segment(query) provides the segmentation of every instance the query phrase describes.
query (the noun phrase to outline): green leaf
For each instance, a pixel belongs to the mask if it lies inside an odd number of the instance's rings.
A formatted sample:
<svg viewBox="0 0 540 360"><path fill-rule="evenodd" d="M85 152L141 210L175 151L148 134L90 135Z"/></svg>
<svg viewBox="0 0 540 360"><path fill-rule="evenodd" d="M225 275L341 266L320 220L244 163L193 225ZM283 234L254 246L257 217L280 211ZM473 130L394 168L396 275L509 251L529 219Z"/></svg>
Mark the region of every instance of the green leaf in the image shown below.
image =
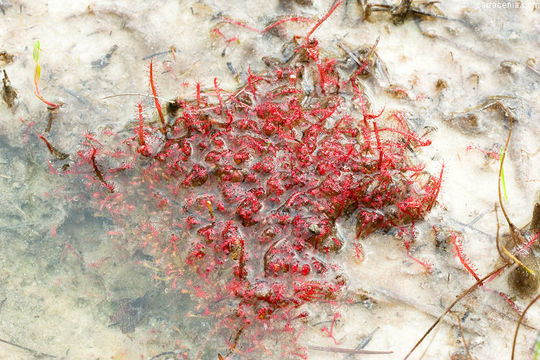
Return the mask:
<svg viewBox="0 0 540 360"><path fill-rule="evenodd" d="M34 73L34 82L37 84L39 82L40 76L40 68L39 64L36 64L36 65Z"/></svg>
<svg viewBox="0 0 540 360"><path fill-rule="evenodd" d="M540 331L537 336L535 345L534 350L534 360L540 360Z"/></svg>
<svg viewBox="0 0 540 360"><path fill-rule="evenodd" d="M35 44L34 42L33 54L33 58L35 63L37 64L39 59L40 48L40 44L39 40L36 40Z"/></svg>

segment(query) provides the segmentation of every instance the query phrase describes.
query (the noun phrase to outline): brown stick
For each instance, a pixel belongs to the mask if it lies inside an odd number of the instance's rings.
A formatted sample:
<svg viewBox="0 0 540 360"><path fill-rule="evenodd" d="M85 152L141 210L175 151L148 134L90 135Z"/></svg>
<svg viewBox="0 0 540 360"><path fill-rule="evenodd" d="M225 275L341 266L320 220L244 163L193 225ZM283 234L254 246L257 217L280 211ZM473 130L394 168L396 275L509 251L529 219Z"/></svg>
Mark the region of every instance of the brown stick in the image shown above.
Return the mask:
<svg viewBox="0 0 540 360"><path fill-rule="evenodd" d="M358 350L342 348L334 347L328 347L312 345L308 345L307 348L313 350L319 351L330 352L350 354L359 354L370 355L391 354L394 352L392 351L382 351L362 350Z"/></svg>
<svg viewBox="0 0 540 360"><path fill-rule="evenodd" d="M435 328L445 315L449 313L454 306L466 296L476 289L477 287L482 285L484 281L501 270L510 265L507 263L496 269L492 271L459 295L450 306L449 305L446 309L424 334L418 342L414 346L404 358L403 360L408 359L416 349L424 340L434 328Z"/></svg>
<svg viewBox="0 0 540 360"><path fill-rule="evenodd" d="M524 310L519 319L516 328L514 336L512 349L511 360L514 360L515 356L515 350L517 339L518 332L525 315L529 309L536 301L540 299L540 294L534 298Z"/></svg>
<svg viewBox="0 0 540 360"><path fill-rule="evenodd" d="M39 357L45 357L56 358L56 356L45 353L40 352L24 346L2 339L0 339L0 342L26 351L32 353L34 356Z"/></svg>
<svg viewBox="0 0 540 360"><path fill-rule="evenodd" d="M462 326L461 319L459 315L456 315L457 320L458 322L460 334L462 338L464 346L467 356L469 360L473 360L473 359L470 353L468 345L466 341L464 332Z"/></svg>

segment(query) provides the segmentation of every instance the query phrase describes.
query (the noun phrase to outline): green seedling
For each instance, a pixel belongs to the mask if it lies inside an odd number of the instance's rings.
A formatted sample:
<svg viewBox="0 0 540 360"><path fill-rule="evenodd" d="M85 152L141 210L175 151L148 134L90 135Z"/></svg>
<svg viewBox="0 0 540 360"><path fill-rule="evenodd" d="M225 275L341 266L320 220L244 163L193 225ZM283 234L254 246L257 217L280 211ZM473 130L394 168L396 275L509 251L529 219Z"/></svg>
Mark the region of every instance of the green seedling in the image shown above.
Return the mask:
<svg viewBox="0 0 540 360"><path fill-rule="evenodd" d="M59 108L62 104L60 103L56 104L48 101L44 99L40 92L38 84L39 82L41 70L39 65L40 43L38 39L34 44L33 53L33 57L35 64L34 75L35 93L36 97L46 104L49 109L53 110Z"/></svg>

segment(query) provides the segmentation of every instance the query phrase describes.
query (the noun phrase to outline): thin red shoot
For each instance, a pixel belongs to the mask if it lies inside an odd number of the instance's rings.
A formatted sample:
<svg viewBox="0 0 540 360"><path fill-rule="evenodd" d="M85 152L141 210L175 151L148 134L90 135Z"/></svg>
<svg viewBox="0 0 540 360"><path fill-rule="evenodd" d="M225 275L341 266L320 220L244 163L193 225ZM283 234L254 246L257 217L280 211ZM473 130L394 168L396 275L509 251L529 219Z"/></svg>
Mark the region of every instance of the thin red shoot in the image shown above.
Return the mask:
<svg viewBox="0 0 540 360"><path fill-rule="evenodd" d="M114 193L114 187L106 182L103 176L101 171L97 165L96 160L97 149L93 146L91 151L90 158L90 162L94 170L94 172L99 181L108 189L110 193Z"/></svg>
<svg viewBox="0 0 540 360"><path fill-rule="evenodd" d="M224 17L223 16L223 21L245 28L258 33L261 33L261 30L257 29L246 24L240 21Z"/></svg>
<svg viewBox="0 0 540 360"><path fill-rule="evenodd" d="M476 281L480 281L480 279L478 275L477 275L475 271L475 267L470 260L463 251L463 248L461 242L461 238L452 231L450 231L453 238L454 248L457 256L460 261L465 268L476 280Z"/></svg>
<svg viewBox="0 0 540 360"><path fill-rule="evenodd" d="M150 84L153 96L156 109L160 118L162 129L161 129L164 134L166 133L166 126L164 117L162 111L161 106L159 102L153 76L153 62L151 59L150 65L150 69L149 76Z"/></svg>
<svg viewBox="0 0 540 360"><path fill-rule="evenodd" d="M327 13L322 19L318 21L316 25L312 28L306 36L305 38L307 43L309 40L310 36L314 33L321 24L328 19L337 8L341 5L342 1L338 1Z"/></svg>
<svg viewBox="0 0 540 360"><path fill-rule="evenodd" d="M330 337L333 340L336 345L338 345L338 343L334 335L333 334L334 326L337 319L341 317L341 314L339 313L335 313L332 321L330 329L328 329L325 327L321 329L321 331L327 333L329 338Z"/></svg>
<svg viewBox="0 0 540 360"><path fill-rule="evenodd" d="M55 150L54 149L47 139L40 134L38 134L38 136L45 144L51 154L54 153Z"/></svg>
<svg viewBox="0 0 540 360"><path fill-rule="evenodd" d="M373 122L373 125L377 143L377 147L379 152L379 163L378 165L380 171L382 169L383 157L383 152L381 144L381 142L376 122Z"/></svg>
<svg viewBox="0 0 540 360"><path fill-rule="evenodd" d="M531 236L531 239L524 245L517 250L516 251L517 254L525 254L528 250L536 241L539 237L540 235L540 231L533 236Z"/></svg>
<svg viewBox="0 0 540 360"><path fill-rule="evenodd" d="M138 129L139 145L139 149L141 153L145 151L146 150L146 146L144 138L143 125L143 111L141 102L139 101L137 104L138 111L139 125Z"/></svg>
<svg viewBox="0 0 540 360"><path fill-rule="evenodd" d="M48 101L44 99L39 90L37 81L36 83L35 81L35 92L34 92L37 98L39 99L48 106L49 109L54 110L59 108L62 104L60 103L53 103Z"/></svg>
<svg viewBox="0 0 540 360"><path fill-rule="evenodd" d="M260 32L263 33L264 33L281 24L287 22L291 21L296 22L310 22L313 20L312 19L301 17L290 17L292 18L288 18L279 20L272 24L268 26Z"/></svg>
<svg viewBox="0 0 540 360"><path fill-rule="evenodd" d="M404 244L407 252L407 256L419 264L426 269L428 273L432 271L433 266L427 262L421 260L413 256L410 251L410 241L408 240L406 240Z"/></svg>

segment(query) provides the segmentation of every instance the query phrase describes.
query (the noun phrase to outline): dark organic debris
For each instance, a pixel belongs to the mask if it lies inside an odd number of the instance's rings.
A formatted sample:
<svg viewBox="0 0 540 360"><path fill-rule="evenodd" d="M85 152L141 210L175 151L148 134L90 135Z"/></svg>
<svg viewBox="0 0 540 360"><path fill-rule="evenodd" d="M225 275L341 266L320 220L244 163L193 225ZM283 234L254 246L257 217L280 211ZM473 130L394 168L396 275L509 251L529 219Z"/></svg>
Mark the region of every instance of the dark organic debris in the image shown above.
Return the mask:
<svg viewBox="0 0 540 360"><path fill-rule="evenodd" d="M539 232L540 232L540 203L536 203L534 207L533 214L530 227L532 233L535 234Z"/></svg>
<svg viewBox="0 0 540 360"><path fill-rule="evenodd" d="M11 84L6 71L4 69L3 71L3 78L2 80L3 82L1 94L2 98L9 108L13 108L15 104L15 101L18 95L16 90L15 89Z"/></svg>
<svg viewBox="0 0 540 360"><path fill-rule="evenodd" d="M63 160L68 159L69 155L59 150L55 147L52 145L50 143L47 139L40 134L38 136L45 144L49 150L50 153L58 160Z"/></svg>
<svg viewBox="0 0 540 360"><path fill-rule="evenodd" d="M146 315L148 310L148 293L143 296L132 300L130 299L121 299L118 311L113 315L109 317L112 323L110 326L119 325L121 329L122 333L129 333L133 332L136 326L139 325Z"/></svg>
<svg viewBox="0 0 540 360"><path fill-rule="evenodd" d="M293 4L294 3L295 3L301 6L311 6L313 5L313 1L311 0L279 0L279 6L283 8L288 10L292 8Z"/></svg>
<svg viewBox="0 0 540 360"><path fill-rule="evenodd" d="M448 84L446 80L442 79L438 79L435 85L435 89L438 91L441 91L448 88Z"/></svg>
<svg viewBox="0 0 540 360"><path fill-rule="evenodd" d="M485 128L479 117L476 113L472 112L453 114L449 117L447 119L448 122L462 132L466 134L473 134L482 133Z"/></svg>
<svg viewBox="0 0 540 360"><path fill-rule="evenodd" d="M519 296L523 298L527 298L532 296L536 294L538 290L539 286L539 281L538 276L534 273L530 273L521 266L517 265L509 274L508 278L508 282L513 291ZM531 264L525 264L531 267Z"/></svg>
<svg viewBox="0 0 540 360"><path fill-rule="evenodd" d="M6 13L6 9L7 9L13 6L11 2L12 1L6 0L0 0L0 10L4 16Z"/></svg>
<svg viewBox="0 0 540 360"><path fill-rule="evenodd" d="M521 298L529 298L536 294L540 286L538 275L540 268L538 257L534 254L540 249L537 240L540 235L540 203L536 203L534 207L532 219L530 225L530 231L532 242L529 240L526 245L520 244L526 248L532 248L534 252L522 251L518 257L526 266L534 271L534 273L529 272L522 266L516 266L510 273L508 277L508 282L513 291Z"/></svg>
<svg viewBox="0 0 540 360"><path fill-rule="evenodd" d="M399 4L394 6L394 5L371 3L370 2L358 1L361 7L364 15L363 16L365 20L369 20L373 12L389 12L395 25L401 25L407 18L420 19L434 19L455 20L445 16L436 5L436 2L430 2L415 4L413 7L412 0L401 0Z"/></svg>
<svg viewBox="0 0 540 360"><path fill-rule="evenodd" d="M103 57L96 60L91 63L92 67L95 68L102 69L109 65L111 58L114 53L118 48L118 47L119 46L116 45L112 46L108 53L104 56Z"/></svg>
<svg viewBox="0 0 540 360"><path fill-rule="evenodd" d="M501 119L516 121L530 114L530 110L527 104L520 98L511 96L499 95L486 97L480 104L466 109L462 112L449 114L446 119L447 123L456 128L465 134L476 134L485 132L488 128L486 125L493 121L493 113L498 114Z"/></svg>
<svg viewBox="0 0 540 360"><path fill-rule="evenodd" d="M6 51L4 50L0 50L0 66L4 66L9 64L12 63L14 59L14 55L10 54Z"/></svg>

